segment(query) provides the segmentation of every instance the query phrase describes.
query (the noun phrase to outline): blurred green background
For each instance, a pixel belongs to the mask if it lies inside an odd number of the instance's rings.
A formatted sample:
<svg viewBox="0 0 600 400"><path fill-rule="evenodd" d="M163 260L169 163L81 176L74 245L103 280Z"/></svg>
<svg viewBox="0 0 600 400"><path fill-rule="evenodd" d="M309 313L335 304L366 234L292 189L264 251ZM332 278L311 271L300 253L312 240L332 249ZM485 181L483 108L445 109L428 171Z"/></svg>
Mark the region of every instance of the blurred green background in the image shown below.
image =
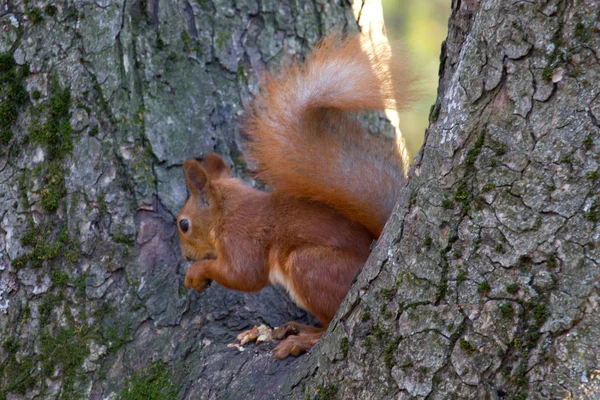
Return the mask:
<svg viewBox="0 0 600 400"><path fill-rule="evenodd" d="M437 92L439 61L442 41L447 37L447 29L451 0L382 0L385 23L389 40L399 40L407 48L411 58L411 64L421 79L420 86L422 94L421 99L408 110L400 113L400 126L402 133L405 138L412 162L414 156L421 146L427 126L430 107L434 104Z"/></svg>

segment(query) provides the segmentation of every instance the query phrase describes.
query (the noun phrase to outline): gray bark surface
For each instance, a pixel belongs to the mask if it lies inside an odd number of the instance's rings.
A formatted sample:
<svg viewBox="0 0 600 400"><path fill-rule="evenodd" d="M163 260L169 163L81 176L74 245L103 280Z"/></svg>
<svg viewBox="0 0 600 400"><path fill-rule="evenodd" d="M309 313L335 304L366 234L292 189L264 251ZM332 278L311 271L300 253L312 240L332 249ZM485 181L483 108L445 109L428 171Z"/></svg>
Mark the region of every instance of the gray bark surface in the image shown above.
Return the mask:
<svg viewBox="0 0 600 400"><path fill-rule="evenodd" d="M599 3L594 1L574 2L548 1L521 2L453 0L448 39L443 51L438 98L424 144L413 165L402 198L370 258L341 307L334 324L293 380L298 388L319 387L320 393L331 398L460 399L600 399L600 182L600 89L599 83L600 65Z"/></svg>
<svg viewBox="0 0 600 400"><path fill-rule="evenodd" d="M239 332L262 322L275 327L290 319L315 323L305 312L296 308L283 291L270 287L257 294L236 293L214 285L201 295L183 288L185 264L181 262L174 219L187 197L181 162L214 150L224 156L239 176L248 176L241 152L240 126L242 110L258 87L259 75L295 55L302 57L324 33L335 29L358 29L351 6L347 2L211 1L112 1L4 2L0 5L0 101L0 395L0 399L43 398L162 398L238 398L240 394L263 399L281 384L280 372L303 360L293 358L276 364L269 353L274 344L253 345L243 354L227 347Z"/></svg>
<svg viewBox="0 0 600 400"><path fill-rule="evenodd" d="M238 332L262 321L274 327L289 319L309 320L273 287L256 294L234 293L214 285L201 296L183 290L184 265L180 261L173 219L186 196L180 163L187 158L218 150L242 176L240 112L257 86L259 71L279 65L284 52L302 54L333 26L357 26L347 3L299 2L147 2L82 2L57 4L54 12L43 3L11 4L0 10L0 53L10 53L12 61L0 58L2 99L13 98L19 112L0 106L0 134L0 399L41 398L359 398L363 399L598 398L600 391L600 249L599 140L600 6L597 2L559 2L454 1L440 72L440 87L424 146L415 161L398 207L326 335L309 355L274 363L270 354L272 344L250 345L242 354L226 347Z"/></svg>

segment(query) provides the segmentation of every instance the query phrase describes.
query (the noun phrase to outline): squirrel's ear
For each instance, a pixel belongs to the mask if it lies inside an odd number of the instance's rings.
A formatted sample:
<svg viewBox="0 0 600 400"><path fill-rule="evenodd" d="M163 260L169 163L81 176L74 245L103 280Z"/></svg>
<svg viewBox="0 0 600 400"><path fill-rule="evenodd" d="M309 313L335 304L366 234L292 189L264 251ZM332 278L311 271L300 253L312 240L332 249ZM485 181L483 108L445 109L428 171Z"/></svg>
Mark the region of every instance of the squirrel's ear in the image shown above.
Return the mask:
<svg viewBox="0 0 600 400"><path fill-rule="evenodd" d="M188 187L190 191L193 196L201 196L204 188L208 181L207 173L202 166L197 160L191 159L183 163L183 165L185 172L186 182Z"/></svg>
<svg viewBox="0 0 600 400"><path fill-rule="evenodd" d="M210 152L206 155L204 159L204 167L210 179L215 179L222 178L230 176L230 168L225 162L222 157L215 153Z"/></svg>

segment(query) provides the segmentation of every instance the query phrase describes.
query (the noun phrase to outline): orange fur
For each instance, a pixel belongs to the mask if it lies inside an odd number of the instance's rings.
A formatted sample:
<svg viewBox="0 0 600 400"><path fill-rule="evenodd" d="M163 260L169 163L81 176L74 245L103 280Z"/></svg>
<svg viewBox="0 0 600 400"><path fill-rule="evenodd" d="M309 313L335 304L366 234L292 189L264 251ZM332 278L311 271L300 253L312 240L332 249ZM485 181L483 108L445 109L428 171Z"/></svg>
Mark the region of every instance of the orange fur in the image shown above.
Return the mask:
<svg viewBox="0 0 600 400"><path fill-rule="evenodd" d="M325 325L331 320L348 289L355 273L366 260L373 237L363 226L346 218L330 207L305 199L275 193L266 193L248 187L240 180L229 176L212 178L197 161L189 161L185 163L186 175L193 175L195 169L204 172L207 179L200 191L193 192L177 220L188 219L193 227L186 234L179 230L183 255L195 254L190 258L198 261L189 267L185 280L186 286L202 290L210 280L215 280L227 288L244 291L257 291L270 283L278 283L271 273L278 271L291 292L297 297L297 302L303 305ZM204 242L207 250L202 253L196 250L199 242ZM197 206L204 201L203 196L209 196L205 207Z"/></svg>
<svg viewBox="0 0 600 400"><path fill-rule="evenodd" d="M303 66L293 65L277 76L268 79L245 126L251 141L251 154L259 163L261 177L273 187L273 192L262 192L246 186L241 180L232 177L224 160L214 153L206 155L203 165L193 159L183 164L191 195L178 218L182 255L197 262L189 267L185 280L186 287L202 291L213 279L228 288L244 291L257 291L269 284L282 284L297 304L311 312L326 329L347 292L355 274L367 259L372 240L378 237L394 206L399 189L405 178L400 156L393 141L378 137L369 137L348 112L381 109L394 104L405 105L410 94L400 97L398 88L408 82L403 65L377 46L363 51L358 36L341 40L337 34L324 39ZM306 351L319 339L324 330L288 322L297 336L286 338L274 352L279 359Z"/></svg>
<svg viewBox="0 0 600 400"><path fill-rule="evenodd" d="M253 113L246 123L246 132L251 139L250 156L259 161L260 171L258 176L280 192L311 199L330 205L350 218L362 224L378 237L395 204L399 189L404 181L405 173L396 143L393 139L367 135L361 125L347 112L352 111L381 110L391 107L403 108L410 102L415 92L409 85L413 79L404 63L392 55L388 48L382 45L361 46L360 35L341 40L335 33L324 39L310 55L304 65L295 64L284 69L279 75L267 77L260 94L255 101Z"/></svg>
<svg viewBox="0 0 600 400"><path fill-rule="evenodd" d="M309 351L314 344L318 341L325 331L325 328L317 328L301 324L291 321L278 328L273 331L273 337L280 340L285 338L273 351L276 358L283 359L290 355L298 356L300 354Z"/></svg>

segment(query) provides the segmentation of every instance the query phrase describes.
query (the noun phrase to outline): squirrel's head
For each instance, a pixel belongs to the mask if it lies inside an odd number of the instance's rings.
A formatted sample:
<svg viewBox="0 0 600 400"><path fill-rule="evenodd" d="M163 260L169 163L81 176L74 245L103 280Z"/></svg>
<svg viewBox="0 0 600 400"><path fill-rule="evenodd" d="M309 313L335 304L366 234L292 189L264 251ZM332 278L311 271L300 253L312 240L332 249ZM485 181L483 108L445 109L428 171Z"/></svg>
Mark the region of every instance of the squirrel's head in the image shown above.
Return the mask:
<svg viewBox="0 0 600 400"><path fill-rule="evenodd" d="M208 153L205 158L203 164L193 159L187 161L183 164L185 172L186 182L190 192L190 196L177 218L178 231L182 255L185 259L196 261L203 259L212 259L216 258L214 230L214 225L219 213L219 206L213 183L222 178L230 177L230 169L222 158L214 153Z"/></svg>

